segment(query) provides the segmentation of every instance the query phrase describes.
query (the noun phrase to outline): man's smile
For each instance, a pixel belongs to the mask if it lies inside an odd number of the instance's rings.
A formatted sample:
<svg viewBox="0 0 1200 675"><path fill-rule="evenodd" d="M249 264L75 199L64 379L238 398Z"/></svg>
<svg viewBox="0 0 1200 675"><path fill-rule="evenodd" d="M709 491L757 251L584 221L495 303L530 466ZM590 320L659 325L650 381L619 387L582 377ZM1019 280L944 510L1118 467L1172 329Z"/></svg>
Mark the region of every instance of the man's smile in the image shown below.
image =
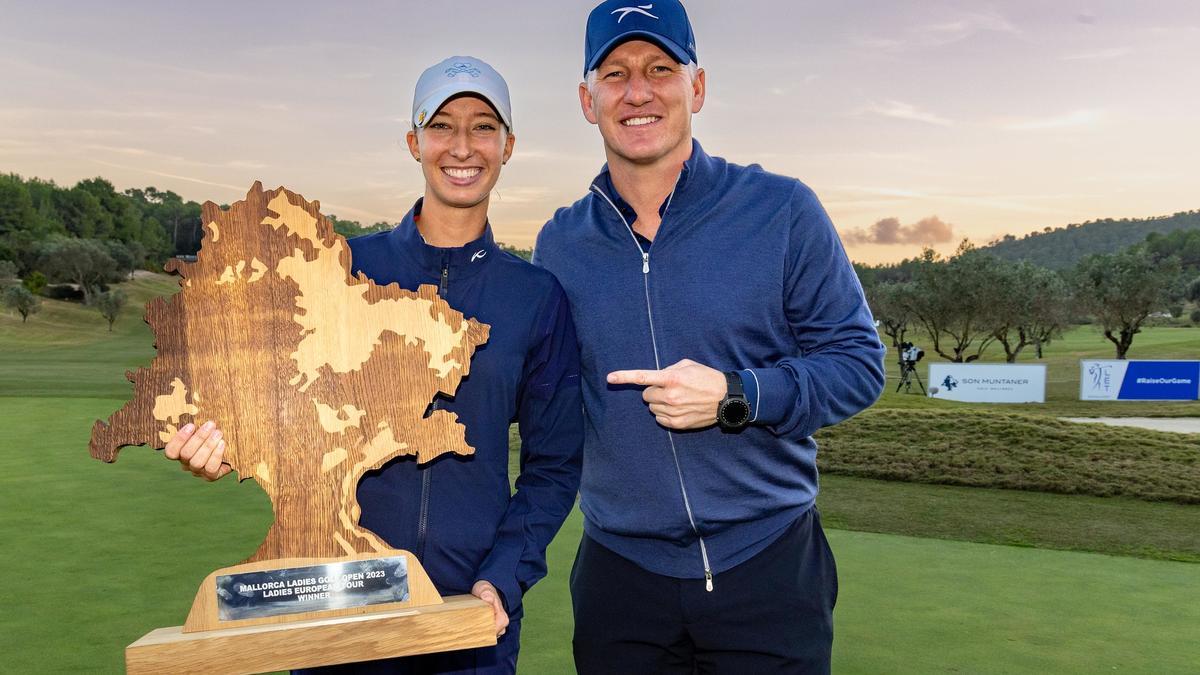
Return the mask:
<svg viewBox="0 0 1200 675"><path fill-rule="evenodd" d="M622 120L621 123L623 126L630 127L642 126L652 124L662 119L660 116L641 116Z"/></svg>

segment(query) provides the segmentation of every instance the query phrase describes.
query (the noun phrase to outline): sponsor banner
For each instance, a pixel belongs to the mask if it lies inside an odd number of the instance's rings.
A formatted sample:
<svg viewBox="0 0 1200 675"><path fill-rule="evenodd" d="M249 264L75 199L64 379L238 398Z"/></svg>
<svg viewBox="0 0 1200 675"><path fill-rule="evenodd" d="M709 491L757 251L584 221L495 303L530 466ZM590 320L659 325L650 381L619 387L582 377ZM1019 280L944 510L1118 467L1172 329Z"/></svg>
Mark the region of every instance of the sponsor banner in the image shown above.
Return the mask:
<svg viewBox="0 0 1200 675"><path fill-rule="evenodd" d="M929 367L929 397L968 402L1020 403L1045 402L1046 370L1045 365L931 363Z"/></svg>
<svg viewBox="0 0 1200 675"><path fill-rule="evenodd" d="M1200 400L1200 361L1102 360L1082 360L1080 368L1080 400Z"/></svg>

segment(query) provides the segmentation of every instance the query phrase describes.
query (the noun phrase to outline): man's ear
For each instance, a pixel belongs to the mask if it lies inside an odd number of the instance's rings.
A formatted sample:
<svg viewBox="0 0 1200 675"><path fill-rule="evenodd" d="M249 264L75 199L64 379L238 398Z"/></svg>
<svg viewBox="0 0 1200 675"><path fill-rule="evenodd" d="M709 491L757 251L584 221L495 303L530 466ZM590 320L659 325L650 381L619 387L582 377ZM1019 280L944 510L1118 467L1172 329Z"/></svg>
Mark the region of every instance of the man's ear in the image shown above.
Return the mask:
<svg viewBox="0 0 1200 675"><path fill-rule="evenodd" d="M420 153L417 134L415 130L410 130L406 135L406 140L410 153L415 160L420 161Z"/></svg>
<svg viewBox="0 0 1200 675"><path fill-rule="evenodd" d="M692 114L699 113L704 104L706 92L706 77L704 69L700 68L697 72L692 84L693 88L693 93Z"/></svg>
<svg viewBox="0 0 1200 675"><path fill-rule="evenodd" d="M598 124L598 117L595 115L593 107L594 99L586 83L579 83L579 95L581 108L585 118L590 124Z"/></svg>

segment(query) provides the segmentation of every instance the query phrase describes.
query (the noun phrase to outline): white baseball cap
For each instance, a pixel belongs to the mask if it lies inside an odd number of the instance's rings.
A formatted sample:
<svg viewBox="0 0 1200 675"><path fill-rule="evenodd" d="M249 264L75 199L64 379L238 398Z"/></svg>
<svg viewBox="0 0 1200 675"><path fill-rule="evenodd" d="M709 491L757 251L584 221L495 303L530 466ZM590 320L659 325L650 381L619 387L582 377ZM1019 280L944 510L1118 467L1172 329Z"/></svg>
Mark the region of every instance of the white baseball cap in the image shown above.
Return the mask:
<svg viewBox="0 0 1200 675"><path fill-rule="evenodd" d="M509 89L503 77L490 65L478 58L467 56L453 56L426 69L418 79L413 97L412 122L415 128L423 128L443 105L452 97L465 93L477 94L484 99L494 108L509 131L513 130Z"/></svg>

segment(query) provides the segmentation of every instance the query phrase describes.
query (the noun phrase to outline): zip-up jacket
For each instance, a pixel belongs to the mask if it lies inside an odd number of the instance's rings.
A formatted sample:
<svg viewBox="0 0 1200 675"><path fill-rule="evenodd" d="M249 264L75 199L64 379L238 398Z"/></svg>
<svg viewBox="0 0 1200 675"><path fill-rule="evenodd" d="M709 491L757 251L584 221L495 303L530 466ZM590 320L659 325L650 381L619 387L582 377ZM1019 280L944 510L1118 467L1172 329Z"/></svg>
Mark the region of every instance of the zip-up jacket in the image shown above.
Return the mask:
<svg viewBox="0 0 1200 675"><path fill-rule="evenodd" d="M489 225L481 238L457 249L428 246L415 225L421 206L420 200L394 230L349 239L353 268L380 284L396 283L409 290L431 283L454 309L491 326L488 341L475 351L470 370L451 399L439 395L431 405L456 413L475 454L467 456L448 454L419 467L412 458L399 458L363 478L358 488L362 525L382 536L390 545L414 552L442 594L467 594L476 580L488 580L498 589L511 616L520 617L522 594L546 573L545 549L574 505L580 475L582 424L577 342L565 294L552 275L497 247ZM508 471L510 422L519 422L521 470L511 497Z"/></svg>
<svg viewBox="0 0 1200 675"><path fill-rule="evenodd" d="M830 220L813 192L799 181L706 155L696 141L672 192L660 208L661 224L652 243L634 233L635 212L615 191L606 166L583 199L557 211L538 236L534 263L554 272L568 295L579 335L586 416L581 501L588 536L653 573L682 578L712 577L754 556L814 504L818 489L814 431L848 418L873 403L883 390L883 350L859 283ZM607 385L606 374L619 369L662 369L686 358L722 371L741 370L752 412L751 425L733 434L714 428L674 433L658 425L641 397L642 387Z"/></svg>

